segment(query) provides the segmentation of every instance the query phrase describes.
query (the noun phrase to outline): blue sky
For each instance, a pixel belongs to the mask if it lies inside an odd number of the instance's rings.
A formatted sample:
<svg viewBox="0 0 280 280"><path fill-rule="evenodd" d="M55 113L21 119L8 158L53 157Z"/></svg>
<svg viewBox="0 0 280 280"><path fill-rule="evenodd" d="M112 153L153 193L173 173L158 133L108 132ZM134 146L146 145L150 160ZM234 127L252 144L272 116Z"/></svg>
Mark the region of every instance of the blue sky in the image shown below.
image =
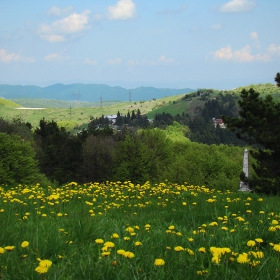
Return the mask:
<svg viewBox="0 0 280 280"><path fill-rule="evenodd" d="M280 0L185 0L96 0L70 1L0 0L0 84L30 84L44 86L56 83L103 83L113 86L121 86L127 88L146 86L177 88L196 88L207 87L221 89L228 89L254 83L274 83L274 77L280 70Z"/></svg>

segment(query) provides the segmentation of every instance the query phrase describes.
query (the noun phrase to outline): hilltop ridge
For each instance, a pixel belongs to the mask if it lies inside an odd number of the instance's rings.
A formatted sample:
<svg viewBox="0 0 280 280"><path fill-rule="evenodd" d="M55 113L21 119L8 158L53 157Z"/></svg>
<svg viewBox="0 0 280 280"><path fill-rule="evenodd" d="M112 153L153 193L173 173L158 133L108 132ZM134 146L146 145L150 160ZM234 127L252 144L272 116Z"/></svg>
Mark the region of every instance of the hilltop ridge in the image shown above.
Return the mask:
<svg viewBox="0 0 280 280"><path fill-rule="evenodd" d="M32 85L23 86L19 85L14 85L0 84L0 97L8 99L24 99L28 98L43 99L54 99L70 101L79 100L77 101L95 102L99 102L101 97L104 100L130 101L128 100L137 101L148 100L162 98L166 96L170 96L187 93L195 91L195 89L186 88L180 89L161 88L149 87L143 87L143 86L132 89L127 89L117 86L113 87L103 84L82 84L79 83L75 84L56 84L45 87L41 87Z"/></svg>

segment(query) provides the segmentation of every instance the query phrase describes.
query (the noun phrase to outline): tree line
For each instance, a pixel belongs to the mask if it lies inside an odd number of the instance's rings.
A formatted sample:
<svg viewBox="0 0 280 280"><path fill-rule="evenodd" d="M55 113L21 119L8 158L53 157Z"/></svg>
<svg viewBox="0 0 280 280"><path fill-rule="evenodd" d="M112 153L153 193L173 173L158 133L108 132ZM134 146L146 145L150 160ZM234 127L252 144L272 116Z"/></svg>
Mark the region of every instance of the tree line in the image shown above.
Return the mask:
<svg viewBox="0 0 280 280"><path fill-rule="evenodd" d="M148 180L152 182L159 182L167 179L174 182L182 183L186 182L196 185L204 185L224 189L233 189L238 187L239 173L242 160L242 150L238 147L231 147L224 145L208 145L191 142L183 135L184 131L183 126L177 123L172 124L174 134L177 130L177 135L181 134L182 141L173 136L172 141L168 134L172 130L150 129L142 129L135 131L124 128L120 131L114 133L109 129L97 129L85 130L80 133L73 135L58 126L56 122L52 121L41 120L38 127L33 132L29 125L18 121L8 122L0 119L0 147L1 153L0 165L6 168L1 168L0 184L33 184L37 182L49 183L60 185L67 182L74 181L81 183L98 181L103 182L108 180L117 181L125 181L130 180L137 183L142 183ZM28 159L29 164L25 163Z"/></svg>

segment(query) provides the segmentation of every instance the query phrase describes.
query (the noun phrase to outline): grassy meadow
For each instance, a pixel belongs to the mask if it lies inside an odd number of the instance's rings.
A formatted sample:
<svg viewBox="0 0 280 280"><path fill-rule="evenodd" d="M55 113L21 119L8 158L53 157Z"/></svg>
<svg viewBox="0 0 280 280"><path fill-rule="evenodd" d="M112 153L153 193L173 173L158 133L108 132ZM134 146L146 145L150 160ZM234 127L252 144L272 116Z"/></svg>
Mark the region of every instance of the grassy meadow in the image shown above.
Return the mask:
<svg viewBox="0 0 280 280"><path fill-rule="evenodd" d="M185 184L180 185L166 181L161 183L152 185L148 182L142 185L127 182L90 183L82 185L72 182L59 188L50 187L43 189L40 185L28 186L17 186L9 189L0 188L0 223L2 230L0 234L0 279L160 279L276 279L280 274L280 246L279 242L280 222L279 197L262 197L252 193L221 191L204 187Z"/></svg>
<svg viewBox="0 0 280 280"><path fill-rule="evenodd" d="M60 108L47 108L39 110L30 108L20 109L16 109L23 106L5 99L0 99L0 116L7 120L11 120L14 118L19 118L25 122L30 122L35 129L39 125L39 121L44 118L48 121L54 121L58 123L58 125L66 127L67 129L71 129L89 123L91 118L101 117L102 115L106 116L114 114L117 114L118 111L124 115L129 111L140 109L141 113L145 114L157 108L164 106L180 99L185 95L177 95L154 100L131 102L103 102L102 107L100 103L92 107L79 107L79 102L73 102L72 107ZM38 106L42 108L44 104L37 104Z"/></svg>

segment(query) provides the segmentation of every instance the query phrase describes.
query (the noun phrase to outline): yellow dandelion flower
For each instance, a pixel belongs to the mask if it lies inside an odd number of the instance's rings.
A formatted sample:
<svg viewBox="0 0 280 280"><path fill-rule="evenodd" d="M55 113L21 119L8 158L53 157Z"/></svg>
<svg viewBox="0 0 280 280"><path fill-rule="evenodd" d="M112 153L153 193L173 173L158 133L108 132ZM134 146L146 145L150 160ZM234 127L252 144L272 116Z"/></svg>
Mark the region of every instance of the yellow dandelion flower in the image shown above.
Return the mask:
<svg viewBox="0 0 280 280"><path fill-rule="evenodd" d="M243 264L243 263L247 263L250 262L250 258L249 260L248 255L247 253L241 253L237 258L237 262Z"/></svg>
<svg viewBox="0 0 280 280"><path fill-rule="evenodd" d="M94 241L98 244L103 244L104 242L104 240L102 239L97 239Z"/></svg>
<svg viewBox="0 0 280 280"><path fill-rule="evenodd" d="M198 250L199 252L206 253L206 248L204 247L200 247Z"/></svg>
<svg viewBox="0 0 280 280"><path fill-rule="evenodd" d="M154 264L156 266L161 266L165 265L165 261L162 259L155 259Z"/></svg>
<svg viewBox="0 0 280 280"><path fill-rule="evenodd" d="M123 255L125 258L130 258L130 259L135 257L134 253L127 251L128 252L124 252Z"/></svg>
<svg viewBox="0 0 280 280"><path fill-rule="evenodd" d="M278 225L278 221L276 220L272 220L272 225Z"/></svg>
<svg viewBox="0 0 280 280"><path fill-rule="evenodd" d="M276 252L280 252L280 244L274 244L273 246L273 250L278 251Z"/></svg>
<svg viewBox="0 0 280 280"><path fill-rule="evenodd" d="M212 257L211 261L216 264L219 264L220 263L220 259L219 256L216 255Z"/></svg>
<svg viewBox="0 0 280 280"><path fill-rule="evenodd" d="M186 247L186 251L190 254L188 255L194 255L194 253L191 249L187 248Z"/></svg>
<svg viewBox="0 0 280 280"><path fill-rule="evenodd" d="M120 236L116 233L113 233L111 237L111 238L118 239L119 237Z"/></svg>
<svg viewBox="0 0 280 280"><path fill-rule="evenodd" d="M262 251L258 251L254 253L256 253L256 258L261 259L259 258L264 258L264 253Z"/></svg>
<svg viewBox="0 0 280 280"><path fill-rule="evenodd" d="M262 243L263 241L264 240L260 238L256 238L255 241L258 243Z"/></svg>
<svg viewBox="0 0 280 280"><path fill-rule="evenodd" d="M5 246L4 249L8 251L11 251L15 249L15 246Z"/></svg>
<svg viewBox="0 0 280 280"><path fill-rule="evenodd" d="M210 226L214 227L212 226L218 226L218 223L214 221L215 222L212 222L208 225Z"/></svg>
<svg viewBox="0 0 280 280"><path fill-rule="evenodd" d="M272 226L268 228L268 231L275 232L277 229L274 227Z"/></svg>
<svg viewBox="0 0 280 280"><path fill-rule="evenodd" d="M48 272L49 268L45 266L39 266L35 268L35 271L40 274L43 274Z"/></svg>
<svg viewBox="0 0 280 280"><path fill-rule="evenodd" d="M190 242L193 242L195 240L192 238L188 238L189 243Z"/></svg>
<svg viewBox="0 0 280 280"><path fill-rule="evenodd" d="M24 241L21 243L21 247L24 248L28 247L29 246L29 242L28 241Z"/></svg>
<svg viewBox="0 0 280 280"><path fill-rule="evenodd" d="M252 247L256 246L256 242L254 240L250 240L247 242L247 246Z"/></svg>
<svg viewBox="0 0 280 280"><path fill-rule="evenodd" d="M174 230L175 228L176 227L172 225L167 228L170 230Z"/></svg>
<svg viewBox="0 0 280 280"><path fill-rule="evenodd" d="M102 255L102 256L106 257L110 255L110 251L105 251L101 253Z"/></svg>
<svg viewBox="0 0 280 280"><path fill-rule="evenodd" d="M126 231L130 233L134 232L134 228L133 227L129 227L125 229L127 230Z"/></svg>
<svg viewBox="0 0 280 280"><path fill-rule="evenodd" d="M115 245L113 242L109 241L108 241L104 243L104 247L112 248L116 246Z"/></svg>
<svg viewBox="0 0 280 280"><path fill-rule="evenodd" d="M124 237L125 242L126 241L129 241L130 239L130 237Z"/></svg>
<svg viewBox="0 0 280 280"><path fill-rule="evenodd" d="M139 241L137 241L133 244L136 246L141 246L143 244Z"/></svg>
<svg viewBox="0 0 280 280"><path fill-rule="evenodd" d="M250 264L250 266L254 267L260 264L261 262L258 260L253 260Z"/></svg>
<svg viewBox="0 0 280 280"><path fill-rule="evenodd" d="M44 259L39 262L39 266L50 268L52 264L52 261L51 261L47 259Z"/></svg>
<svg viewBox="0 0 280 280"><path fill-rule="evenodd" d="M173 249L177 252L184 251L184 248L181 246L177 246Z"/></svg>
<svg viewBox="0 0 280 280"><path fill-rule="evenodd" d="M117 254L122 255L126 252L124 251L126 250L120 249L118 251L117 249Z"/></svg>
<svg viewBox="0 0 280 280"><path fill-rule="evenodd" d="M5 250L4 248L0 247L0 254L4 254Z"/></svg>

